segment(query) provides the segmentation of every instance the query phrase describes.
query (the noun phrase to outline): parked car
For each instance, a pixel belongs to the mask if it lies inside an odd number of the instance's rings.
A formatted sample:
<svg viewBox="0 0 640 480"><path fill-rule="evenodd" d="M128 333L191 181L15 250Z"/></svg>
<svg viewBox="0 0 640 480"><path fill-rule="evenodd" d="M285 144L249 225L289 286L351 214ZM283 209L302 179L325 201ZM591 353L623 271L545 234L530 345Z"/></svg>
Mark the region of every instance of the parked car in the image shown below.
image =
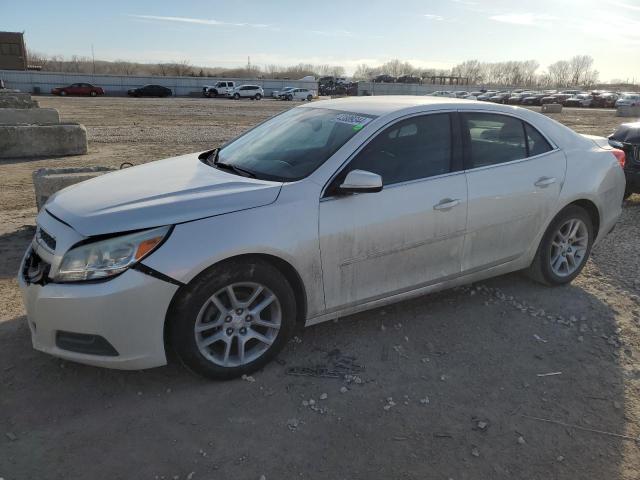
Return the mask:
<svg viewBox="0 0 640 480"><path fill-rule="evenodd" d="M624 167L624 171L626 179L625 199L636 193L640 193L640 121L633 123L629 123L621 124L613 134L609 138L609 143L612 147L620 149L624 151L626 155L626 161Z"/></svg>
<svg viewBox="0 0 640 480"><path fill-rule="evenodd" d="M272 97L277 99L280 98L280 99L289 91L293 90L296 87L287 86L289 87L285 87L281 90L273 90L272 93Z"/></svg>
<svg viewBox="0 0 640 480"><path fill-rule="evenodd" d="M164 86L158 85L149 84L138 88L128 90L127 95L135 97L167 97L172 95L172 90Z"/></svg>
<svg viewBox="0 0 640 480"><path fill-rule="evenodd" d="M104 91L102 87L96 86L86 83L75 83L68 86L62 87L57 87L52 89L51 92L54 95L66 96L67 95L89 96L96 97L94 96L104 95Z"/></svg>
<svg viewBox="0 0 640 480"><path fill-rule="evenodd" d="M574 94L568 94L559 93L547 96L540 99L541 105L548 104L564 104L565 100L572 97Z"/></svg>
<svg viewBox="0 0 640 480"><path fill-rule="evenodd" d="M392 75L383 74L377 76L372 79L372 82L377 83L393 83L396 81L396 77L390 76Z"/></svg>
<svg viewBox="0 0 640 480"><path fill-rule="evenodd" d="M624 106L640 106L640 94L636 93L624 93L615 103L615 107Z"/></svg>
<svg viewBox="0 0 640 480"><path fill-rule="evenodd" d="M264 92L262 87L255 85L242 85L234 88L229 94L230 97L236 100L243 98L249 98L253 100L261 100L264 96Z"/></svg>
<svg viewBox="0 0 640 480"><path fill-rule="evenodd" d="M428 94L427 93L428 96L443 97L451 97L453 96L453 92L449 91L435 91Z"/></svg>
<svg viewBox="0 0 640 480"><path fill-rule="evenodd" d="M508 92L501 92L494 95L489 98L489 101L495 103L506 104L512 93Z"/></svg>
<svg viewBox="0 0 640 480"><path fill-rule="evenodd" d="M226 97L232 91L235 86L235 81L218 81L215 85L211 86L203 86L203 96L213 98L220 96Z"/></svg>
<svg viewBox="0 0 640 480"><path fill-rule="evenodd" d="M609 92L604 92L594 97L593 102L594 100L594 106L600 108L614 108L615 104L619 97L617 94Z"/></svg>
<svg viewBox="0 0 640 480"><path fill-rule="evenodd" d="M35 237L22 260L19 277L34 348L56 356L97 366L136 370L165 364L169 348L192 370L211 378L231 378L260 369L286 345L297 325L310 325L439 290L523 269L534 279L548 285L568 284L581 272L593 247L613 228L620 214L625 185L623 151L611 148L605 138L582 136L538 113L521 108L441 98L372 96L316 102L290 109L266 121L220 148L144 164L104 175L53 194L38 215Z"/></svg>
<svg viewBox="0 0 640 480"><path fill-rule="evenodd" d="M418 84L422 82L421 78L415 76L409 75L401 75L403 76L399 76L396 80L397 83Z"/></svg>
<svg viewBox="0 0 640 480"><path fill-rule="evenodd" d="M295 88L287 92L280 96L288 101L295 100L303 100L311 101L315 95L315 91L304 88Z"/></svg>
<svg viewBox="0 0 640 480"><path fill-rule="evenodd" d="M480 101L489 101L491 97L492 97L498 93L499 92L492 90L488 90L490 91L487 91L481 95L480 95L476 98Z"/></svg>
<svg viewBox="0 0 640 480"><path fill-rule="evenodd" d="M546 94L542 93L533 93L523 98L521 102L520 101L521 105L525 105L532 106L536 105L538 106L542 104L541 102L542 98L546 97Z"/></svg>
<svg viewBox="0 0 640 480"><path fill-rule="evenodd" d="M522 103L523 99L528 97L534 94L534 92L519 92L521 93L513 94L508 99L507 103L511 105L518 105Z"/></svg>
<svg viewBox="0 0 640 480"><path fill-rule="evenodd" d="M569 98L564 101L564 105L567 107L593 107L594 103L592 95L588 94L579 94Z"/></svg>

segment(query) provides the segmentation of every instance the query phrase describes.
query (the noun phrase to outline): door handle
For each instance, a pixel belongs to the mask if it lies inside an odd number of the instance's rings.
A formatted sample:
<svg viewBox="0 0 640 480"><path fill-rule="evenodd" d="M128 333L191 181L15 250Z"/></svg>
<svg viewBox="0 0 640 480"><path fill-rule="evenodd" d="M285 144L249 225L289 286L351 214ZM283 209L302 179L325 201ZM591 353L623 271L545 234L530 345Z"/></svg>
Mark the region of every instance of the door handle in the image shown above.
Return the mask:
<svg viewBox="0 0 640 480"><path fill-rule="evenodd" d="M534 184L536 187L545 188L555 183L556 182L556 178L552 177L540 177Z"/></svg>
<svg viewBox="0 0 640 480"><path fill-rule="evenodd" d="M454 199L446 198L441 200L438 204L434 205L433 208L435 210L448 210L460 204L460 200L458 199Z"/></svg>

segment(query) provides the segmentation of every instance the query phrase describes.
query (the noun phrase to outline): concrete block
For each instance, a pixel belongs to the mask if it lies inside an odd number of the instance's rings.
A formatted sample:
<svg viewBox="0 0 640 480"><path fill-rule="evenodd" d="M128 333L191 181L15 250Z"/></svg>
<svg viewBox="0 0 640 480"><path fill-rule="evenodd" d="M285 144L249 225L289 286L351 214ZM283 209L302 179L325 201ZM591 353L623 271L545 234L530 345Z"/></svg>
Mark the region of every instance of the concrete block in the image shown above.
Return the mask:
<svg viewBox="0 0 640 480"><path fill-rule="evenodd" d="M0 92L0 108L18 108L22 109L29 108L38 108L39 106L38 102L32 99L30 94L26 93L4 92Z"/></svg>
<svg viewBox="0 0 640 480"><path fill-rule="evenodd" d="M617 109L616 116L625 117L636 117L640 118L640 106L618 106Z"/></svg>
<svg viewBox="0 0 640 480"><path fill-rule="evenodd" d="M21 125L25 124L29 125L34 124L56 124L60 123L59 114L57 110L52 108L34 108L28 109L2 108L0 111L0 125Z"/></svg>
<svg viewBox="0 0 640 480"><path fill-rule="evenodd" d="M86 154L88 150L86 128L82 125L69 123L54 125L22 125L0 126L0 158L17 158L47 156L57 156Z"/></svg>
<svg viewBox="0 0 640 480"><path fill-rule="evenodd" d="M52 169L44 168L34 171L32 175L35 193L37 207L39 211L51 195L60 190L66 187L95 177L116 170L108 167L95 166L93 167L69 168Z"/></svg>
<svg viewBox="0 0 640 480"><path fill-rule="evenodd" d="M562 111L563 106L560 104L543 104L541 108L541 112L544 113L561 113Z"/></svg>

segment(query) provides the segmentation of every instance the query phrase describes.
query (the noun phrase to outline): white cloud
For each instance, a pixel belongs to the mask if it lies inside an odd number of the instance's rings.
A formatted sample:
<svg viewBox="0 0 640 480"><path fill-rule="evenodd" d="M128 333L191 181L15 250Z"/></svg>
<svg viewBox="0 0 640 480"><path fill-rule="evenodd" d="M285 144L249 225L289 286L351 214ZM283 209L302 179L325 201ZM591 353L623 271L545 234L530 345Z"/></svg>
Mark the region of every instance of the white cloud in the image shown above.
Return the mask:
<svg viewBox="0 0 640 480"><path fill-rule="evenodd" d="M430 20L440 21L444 20L444 17L440 16L441 15L429 14L424 14L424 17Z"/></svg>
<svg viewBox="0 0 640 480"><path fill-rule="evenodd" d="M505 13L507 14L502 14L490 16L489 19L494 21L516 25L535 26L539 26L541 22L552 21L557 20L557 17L543 14L525 13Z"/></svg>
<svg viewBox="0 0 640 480"><path fill-rule="evenodd" d="M147 15L139 15L131 14L127 17L130 17L145 20L162 21L195 24L213 26L227 26L242 27L265 28L270 26L266 24L237 23L220 21L213 19L208 19L184 17Z"/></svg>

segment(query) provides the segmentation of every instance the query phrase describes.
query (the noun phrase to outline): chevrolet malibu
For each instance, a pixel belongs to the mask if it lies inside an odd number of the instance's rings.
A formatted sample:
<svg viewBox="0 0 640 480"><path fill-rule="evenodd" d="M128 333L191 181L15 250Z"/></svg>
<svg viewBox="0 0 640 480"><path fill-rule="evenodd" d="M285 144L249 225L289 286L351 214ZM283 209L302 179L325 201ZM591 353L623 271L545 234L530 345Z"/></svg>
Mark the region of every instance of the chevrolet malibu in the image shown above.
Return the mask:
<svg viewBox="0 0 640 480"><path fill-rule="evenodd" d="M288 110L214 150L167 159L111 173L63 190L52 196L38 215L35 238L25 255L19 276L34 348L82 364L137 370L166 364L169 349L190 369L210 378L229 378L255 371L275 356L298 325L310 325L438 290L520 270L547 286L570 283L585 265L593 246L615 226L625 190L624 152L608 146L606 139L583 136L544 116L526 109L446 98L393 96L352 98L311 103Z"/></svg>

